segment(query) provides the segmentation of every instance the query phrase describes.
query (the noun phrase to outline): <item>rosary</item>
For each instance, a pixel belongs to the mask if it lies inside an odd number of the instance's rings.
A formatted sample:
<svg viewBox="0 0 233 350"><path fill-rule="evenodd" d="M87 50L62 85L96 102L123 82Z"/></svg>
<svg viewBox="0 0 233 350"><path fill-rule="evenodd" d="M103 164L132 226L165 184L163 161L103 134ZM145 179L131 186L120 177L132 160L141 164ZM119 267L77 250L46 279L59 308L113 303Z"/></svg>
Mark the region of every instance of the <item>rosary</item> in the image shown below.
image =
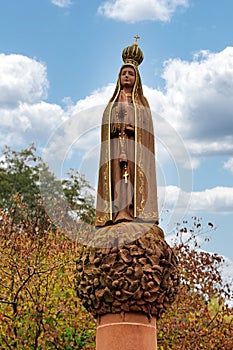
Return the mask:
<svg viewBox="0 0 233 350"><path fill-rule="evenodd" d="M129 173L127 171L127 166L125 163L124 167L124 171L123 178L124 178L126 185L128 183L128 179L127 179L129 175Z"/></svg>
<svg viewBox="0 0 233 350"><path fill-rule="evenodd" d="M117 128L119 132L120 152L120 163L124 168L124 172L123 177L126 185L128 182L128 175L129 177L128 168L128 162L126 154L125 146L126 138L125 128L125 124L124 120L128 112L121 107L121 109L119 112L117 107L116 109L117 127ZM128 97L129 96L131 96L131 94L127 94L123 93Z"/></svg>

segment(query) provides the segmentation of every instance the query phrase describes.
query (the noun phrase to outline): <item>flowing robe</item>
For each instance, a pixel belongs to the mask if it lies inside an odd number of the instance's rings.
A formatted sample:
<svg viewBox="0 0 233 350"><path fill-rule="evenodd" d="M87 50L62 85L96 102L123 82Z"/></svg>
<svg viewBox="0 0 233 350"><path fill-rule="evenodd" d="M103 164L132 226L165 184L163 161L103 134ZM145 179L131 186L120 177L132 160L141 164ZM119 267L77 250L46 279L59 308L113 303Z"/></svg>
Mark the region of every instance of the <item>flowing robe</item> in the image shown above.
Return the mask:
<svg viewBox="0 0 233 350"><path fill-rule="evenodd" d="M134 171L135 149L134 144L135 138L134 109L132 103L124 102L121 101L116 103L112 110L110 124L111 159L111 183L114 184L112 191L112 219L113 223L121 221L130 221L134 219L134 192L133 188L134 186Z"/></svg>
<svg viewBox="0 0 233 350"><path fill-rule="evenodd" d="M101 148L99 174L96 211L96 217L95 226L98 227L115 224L122 221L131 221L136 220L144 222L152 222L158 224L157 186L156 181L154 141L153 123L149 104L143 95L138 101L134 99L132 103L121 102L120 93L119 91L117 98L109 103L104 112L102 121L101 138ZM127 165L127 184L124 178L125 169L121 162L121 148L119 134L119 129L124 127L125 131L125 141L124 145L126 153ZM125 117L121 119L117 114L116 109L121 110L126 110Z"/></svg>

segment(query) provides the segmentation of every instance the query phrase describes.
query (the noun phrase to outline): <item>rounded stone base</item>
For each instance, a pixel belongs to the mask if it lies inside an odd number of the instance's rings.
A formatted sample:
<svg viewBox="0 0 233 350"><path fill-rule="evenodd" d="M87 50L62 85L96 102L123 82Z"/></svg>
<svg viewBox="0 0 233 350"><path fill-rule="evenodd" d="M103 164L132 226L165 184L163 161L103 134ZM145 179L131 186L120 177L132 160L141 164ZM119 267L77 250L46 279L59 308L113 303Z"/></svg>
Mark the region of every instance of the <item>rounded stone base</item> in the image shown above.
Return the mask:
<svg viewBox="0 0 233 350"><path fill-rule="evenodd" d="M158 319L174 300L176 294L179 281L176 258L171 247L166 243L162 229L155 225L148 226L143 224L137 224L133 223L126 225L124 224L97 230L90 241L88 246L83 246L77 259L77 269L75 277L77 294L88 311L90 311L96 318L101 315L109 314L128 313L137 313Z"/></svg>

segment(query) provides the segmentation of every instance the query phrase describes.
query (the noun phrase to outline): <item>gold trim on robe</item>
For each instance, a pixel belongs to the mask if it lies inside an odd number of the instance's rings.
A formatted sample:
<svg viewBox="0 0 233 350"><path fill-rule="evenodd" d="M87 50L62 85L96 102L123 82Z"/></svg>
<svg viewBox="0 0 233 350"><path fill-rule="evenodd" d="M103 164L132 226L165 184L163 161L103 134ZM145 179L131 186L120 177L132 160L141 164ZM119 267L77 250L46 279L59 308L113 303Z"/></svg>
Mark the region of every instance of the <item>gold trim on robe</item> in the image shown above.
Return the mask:
<svg viewBox="0 0 233 350"><path fill-rule="evenodd" d="M141 80L137 67L132 65L136 73L136 77L132 95L132 105L134 113L134 140L128 140L129 147L134 147L134 166L133 183L126 184L126 186L133 186L133 196L132 200L133 210L133 215L130 211L131 220L127 212L125 219L123 216L122 221L138 220L145 222L153 222L158 224L158 215L157 192L155 160L153 123L150 109L147 101L143 94ZM113 207L116 200L116 192L115 187L118 185L114 181L112 150L116 142L111 134L111 130L112 116L115 108L119 102L119 98L121 90L120 81L120 72L119 75L117 85L114 93L104 112L102 121L101 134L101 147L99 173L96 212L96 216L95 227L101 227L118 223L116 213ZM131 64L121 66L122 68Z"/></svg>

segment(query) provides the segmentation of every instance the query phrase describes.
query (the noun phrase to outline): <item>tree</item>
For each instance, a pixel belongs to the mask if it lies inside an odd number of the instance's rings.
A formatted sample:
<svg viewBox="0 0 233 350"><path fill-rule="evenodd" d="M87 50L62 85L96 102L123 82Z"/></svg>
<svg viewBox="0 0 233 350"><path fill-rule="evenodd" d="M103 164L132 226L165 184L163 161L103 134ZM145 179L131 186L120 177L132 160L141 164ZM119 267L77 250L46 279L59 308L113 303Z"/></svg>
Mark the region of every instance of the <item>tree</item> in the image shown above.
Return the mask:
<svg viewBox="0 0 233 350"><path fill-rule="evenodd" d="M0 342L2 349L61 349L88 349L93 348L95 322L92 316L85 311L75 293L73 278L77 247L76 242L54 225L47 212L46 200L56 213L56 219L60 222L64 219L67 231L71 221L71 229L78 229L71 217L69 211L75 210L77 218L84 220L88 217L89 222L94 214L92 196L87 193L90 187L82 176L73 170L68 178L62 181L58 181L41 158L37 156L35 146L31 145L30 147L18 152L6 147L4 151L4 159L1 163L0 176L0 242ZM84 193L88 198L87 203L83 197ZM44 199L43 193L47 193ZM66 205L62 205L64 199Z"/></svg>
<svg viewBox="0 0 233 350"><path fill-rule="evenodd" d="M75 293L73 283L73 276L75 268L76 251L78 247L74 241L70 239L59 230L54 230L52 225L45 231L43 227L34 228L30 219L25 217L23 226L15 223L14 216L9 212L1 211L0 240L0 333L0 339L1 349L47 350L94 349L95 323L92 316L85 311ZM27 213L27 204L18 196L14 201L14 209L17 205L17 212Z"/></svg>
<svg viewBox="0 0 233 350"><path fill-rule="evenodd" d="M88 183L76 170L70 170L67 178L60 182L55 179L47 167L36 154L35 146L31 146L27 149L17 152L7 148L5 152L5 161L0 168L0 202L2 206L0 210L0 342L2 349L48 350L95 349L95 322L92 316L85 311L75 293L73 282L77 252L80 248L72 238L53 224L44 207L41 191L42 186L47 192L51 207L56 209L57 220L65 222L69 226L70 210L75 212L75 220L71 220L71 229L79 227L72 224L79 219L91 223L94 217L93 200ZM231 286L223 282L221 274L223 257L200 250L198 238L215 228L210 222L203 228L202 220L194 217L190 224L186 221L178 225L174 245L180 268L181 283L177 299L158 322L158 350L184 350L214 349L229 350L233 349L233 313L232 304L228 306L227 302L232 296ZM69 205L60 205L61 195ZM44 177L39 176L43 170Z"/></svg>
<svg viewBox="0 0 233 350"><path fill-rule="evenodd" d="M67 200L70 205L71 210L75 213L77 218L81 220L90 224L94 223L95 214L94 203L94 198L91 192L94 189L90 185L85 179L83 175L79 174L78 170L70 169L67 174L69 178L62 180L62 185L65 196Z"/></svg>
<svg viewBox="0 0 233 350"><path fill-rule="evenodd" d="M39 175L41 168L42 162L41 158L35 155L36 149L32 143L29 147L18 152L11 149L7 145L3 151L3 159L0 163L0 207L5 208L9 206L10 202L10 198L17 193L21 194L23 200L29 204L33 208L35 205L36 199L40 191L38 184L39 179Z"/></svg>
<svg viewBox="0 0 233 350"><path fill-rule="evenodd" d="M203 227L201 219L194 217L191 228L186 220L177 227L177 239L174 248L176 251L180 268L181 285L175 302L158 323L158 350L182 350L216 349L229 350L233 348L233 312L232 307L228 306L227 302L232 296L232 291L229 285L223 281L221 274L221 267L223 263L223 258L216 254L212 254L201 250L198 241L198 237L213 228L213 224L209 223L206 228Z"/></svg>
<svg viewBox="0 0 233 350"><path fill-rule="evenodd" d="M14 202L10 199L19 194L23 202L27 204L27 209L28 215L34 222L34 226L42 226L37 220L44 221L45 227L51 223L48 216L57 206L59 201L62 205L63 214L67 211L66 215L70 212L76 213L76 220L81 220L89 223L93 223L95 214L94 205L94 196L91 194L92 188L82 175L76 170L72 169L67 173L67 178L60 180L56 179L55 175L50 171L48 165L43 161L41 157L36 154L36 146L33 144L26 148L18 152L6 146L3 152L3 159L0 163L0 208L6 209L10 209ZM40 204L44 200L44 207ZM61 209L59 207L59 216ZM48 210L48 215L46 213Z"/></svg>

